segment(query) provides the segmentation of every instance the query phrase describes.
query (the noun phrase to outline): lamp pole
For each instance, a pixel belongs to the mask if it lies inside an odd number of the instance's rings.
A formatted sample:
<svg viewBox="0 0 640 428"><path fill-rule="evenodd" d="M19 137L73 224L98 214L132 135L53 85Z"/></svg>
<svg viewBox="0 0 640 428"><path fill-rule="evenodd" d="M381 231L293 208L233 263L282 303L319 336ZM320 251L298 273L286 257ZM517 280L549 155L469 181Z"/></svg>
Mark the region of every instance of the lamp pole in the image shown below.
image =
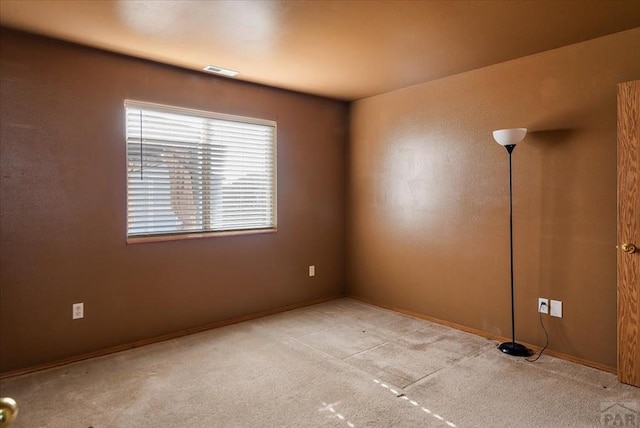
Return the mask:
<svg viewBox="0 0 640 428"><path fill-rule="evenodd" d="M510 273L511 295L511 320L512 344L515 344L515 315L514 292L514 271L513 248L513 210L512 195L513 191L512 176L512 153L515 148L515 145L511 144L505 146L508 153L509 163L509 222L510 244Z"/></svg>

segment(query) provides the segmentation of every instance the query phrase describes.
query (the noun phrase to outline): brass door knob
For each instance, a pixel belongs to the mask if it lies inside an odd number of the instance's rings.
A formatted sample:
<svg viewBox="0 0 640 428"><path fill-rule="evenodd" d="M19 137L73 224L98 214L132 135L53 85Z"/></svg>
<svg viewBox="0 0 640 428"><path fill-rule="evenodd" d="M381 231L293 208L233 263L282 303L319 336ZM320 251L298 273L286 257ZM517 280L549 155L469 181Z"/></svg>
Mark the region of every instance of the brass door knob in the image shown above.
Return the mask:
<svg viewBox="0 0 640 428"><path fill-rule="evenodd" d="M636 247L634 244L628 243L626 243L622 245L622 251L623 251L630 254L635 252L636 251Z"/></svg>
<svg viewBox="0 0 640 428"><path fill-rule="evenodd" d="M16 401L8 397L4 397L0 399L0 428L4 428L9 426L15 419L18 413L18 407Z"/></svg>

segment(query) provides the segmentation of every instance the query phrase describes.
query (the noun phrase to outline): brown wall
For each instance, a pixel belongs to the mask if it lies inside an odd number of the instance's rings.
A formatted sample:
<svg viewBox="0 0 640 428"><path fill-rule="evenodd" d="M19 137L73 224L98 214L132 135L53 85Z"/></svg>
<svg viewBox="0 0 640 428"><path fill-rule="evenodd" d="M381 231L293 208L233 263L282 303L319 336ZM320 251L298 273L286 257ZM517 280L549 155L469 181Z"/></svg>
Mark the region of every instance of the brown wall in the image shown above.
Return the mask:
<svg viewBox="0 0 640 428"><path fill-rule="evenodd" d="M348 165L348 293L368 300L412 311L497 335L510 336L508 204L508 157L506 151L492 140L492 129L528 126L531 132L514 152L514 235L517 339L542 346L544 339L536 310L538 296L564 301L564 319L545 317L550 333L550 349L614 368L616 364L616 83L640 78L640 28L359 101L353 104Z"/></svg>
<svg viewBox="0 0 640 428"><path fill-rule="evenodd" d="M256 312L344 294L345 152L348 106L344 103L215 77L3 30L1 57L1 127L0 372L22 368ZM123 100L130 99L274 120L278 123L278 233L126 245L126 178ZM71 320L71 307L74 302L85 302L85 319ZM308 278L306 266L316 264L316 277Z"/></svg>

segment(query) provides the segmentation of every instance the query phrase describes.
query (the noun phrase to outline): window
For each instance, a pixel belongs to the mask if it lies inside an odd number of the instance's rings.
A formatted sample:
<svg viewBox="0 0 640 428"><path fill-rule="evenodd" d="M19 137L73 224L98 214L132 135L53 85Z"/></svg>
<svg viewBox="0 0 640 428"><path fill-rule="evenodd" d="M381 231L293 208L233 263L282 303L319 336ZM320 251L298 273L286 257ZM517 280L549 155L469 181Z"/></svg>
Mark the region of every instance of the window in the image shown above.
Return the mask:
<svg viewBox="0 0 640 428"><path fill-rule="evenodd" d="M129 241L151 237L167 239L166 235L188 235L214 233L273 231L276 226L276 126L275 122L131 101L125 102L126 118L127 172L127 236Z"/></svg>

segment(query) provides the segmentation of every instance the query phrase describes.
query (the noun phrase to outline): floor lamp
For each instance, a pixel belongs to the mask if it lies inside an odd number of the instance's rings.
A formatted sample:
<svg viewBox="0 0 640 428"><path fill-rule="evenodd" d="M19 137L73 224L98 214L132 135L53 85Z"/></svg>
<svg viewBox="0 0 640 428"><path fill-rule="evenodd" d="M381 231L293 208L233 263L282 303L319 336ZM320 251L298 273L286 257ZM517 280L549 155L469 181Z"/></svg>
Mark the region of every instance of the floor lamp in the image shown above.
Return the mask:
<svg viewBox="0 0 640 428"><path fill-rule="evenodd" d="M514 273L513 250L513 220L512 197L512 153L516 145L523 140L527 132L527 128L514 128L512 129L503 129L493 131L493 136L496 142L501 145L507 150L509 159L509 217L510 239L510 266L511 288L511 326L512 338L511 342L505 342L499 345L499 349L504 353L509 355L523 357L530 356L532 351L515 341L515 320L514 297Z"/></svg>

